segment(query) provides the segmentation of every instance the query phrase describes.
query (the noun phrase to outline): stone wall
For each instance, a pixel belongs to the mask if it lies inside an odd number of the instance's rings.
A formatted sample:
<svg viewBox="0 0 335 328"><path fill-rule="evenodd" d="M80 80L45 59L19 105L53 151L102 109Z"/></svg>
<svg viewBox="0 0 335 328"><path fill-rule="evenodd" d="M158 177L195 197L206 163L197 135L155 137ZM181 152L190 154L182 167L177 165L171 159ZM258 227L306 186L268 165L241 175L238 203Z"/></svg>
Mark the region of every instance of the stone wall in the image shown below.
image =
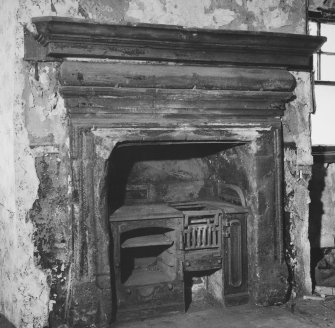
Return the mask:
<svg viewBox="0 0 335 328"><path fill-rule="evenodd" d="M57 91L58 65L53 63L31 64L23 61L23 25L32 30L31 17L53 15L91 19L101 22L115 23L134 22L170 24L194 27L298 33L305 33L305 0L232 0L226 1L208 0L13 0L0 2L0 31L4 47L1 47L1 99L0 103L2 155L0 165L2 174L0 200L0 237L1 243L0 252L1 264L0 287L3 292L0 296L0 311L18 327L32 327L37 328L47 326L49 313L52 309L53 327L57 327L65 320L69 295L74 279L72 272L71 232L70 220L73 209L70 204L71 188L66 110ZM286 200L285 204L289 235L287 243L292 271L297 279L297 292L310 292L308 227L308 207L309 199L307 186L311 170L309 115L311 108L309 74L296 72L298 83L295 102L288 106L284 121Z"/></svg>
<svg viewBox="0 0 335 328"><path fill-rule="evenodd" d="M335 163L327 164L317 163L313 165L312 174L312 178L310 182L311 197L310 218L310 236L311 246L314 248L334 247L335 241L335 223L334 225L335 210L334 206L335 200L335 195L334 191L335 187Z"/></svg>
<svg viewBox="0 0 335 328"><path fill-rule="evenodd" d="M310 246L308 238L309 204L310 202L308 184L311 177L311 167L313 163L311 152L310 123L310 113L313 111L310 75L307 73L294 73L297 81L297 86L295 91L296 99L292 102L288 104L283 121L284 155L284 159L285 191L284 200L286 224L286 239L287 257L291 267L292 280L294 280L293 289L293 294L310 293L312 288L310 276Z"/></svg>

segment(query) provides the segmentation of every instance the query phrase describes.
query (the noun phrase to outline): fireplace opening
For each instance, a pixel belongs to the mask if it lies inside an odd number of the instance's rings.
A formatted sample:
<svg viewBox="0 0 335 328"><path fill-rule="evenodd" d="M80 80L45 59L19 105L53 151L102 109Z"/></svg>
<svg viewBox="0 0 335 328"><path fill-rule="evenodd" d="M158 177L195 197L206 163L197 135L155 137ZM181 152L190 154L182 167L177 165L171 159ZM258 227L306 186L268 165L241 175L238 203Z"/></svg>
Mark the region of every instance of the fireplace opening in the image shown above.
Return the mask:
<svg viewBox="0 0 335 328"><path fill-rule="evenodd" d="M216 274L220 274L220 269L213 269L215 270L195 271L191 272L187 272L184 274L185 286L185 311L192 311L202 310L207 307L209 307L217 303L210 285L212 280L214 280Z"/></svg>
<svg viewBox="0 0 335 328"><path fill-rule="evenodd" d="M109 208L111 214L121 206L131 204L191 201L197 199L211 199L218 196L218 188L225 188L224 184L238 184L243 190L247 185L247 174L243 167L245 158L241 158L241 154L249 154L244 148L248 148L247 144L237 140L228 140L230 141L182 142L173 141L167 142L126 142L118 144L113 150L110 160L110 180L108 184L110 187ZM221 196L225 197L227 201L240 202L240 197L236 197L236 192L227 189Z"/></svg>
<svg viewBox="0 0 335 328"><path fill-rule="evenodd" d="M252 165L250 145L246 142L228 140L208 142L137 142L122 143L116 146L110 157L109 188L109 207L113 254L111 261L115 279L114 283L117 303L116 316L118 320L138 319L176 311L185 311L216 302L228 305L248 302L247 229L248 210L246 204L245 195L248 191L248 167Z"/></svg>

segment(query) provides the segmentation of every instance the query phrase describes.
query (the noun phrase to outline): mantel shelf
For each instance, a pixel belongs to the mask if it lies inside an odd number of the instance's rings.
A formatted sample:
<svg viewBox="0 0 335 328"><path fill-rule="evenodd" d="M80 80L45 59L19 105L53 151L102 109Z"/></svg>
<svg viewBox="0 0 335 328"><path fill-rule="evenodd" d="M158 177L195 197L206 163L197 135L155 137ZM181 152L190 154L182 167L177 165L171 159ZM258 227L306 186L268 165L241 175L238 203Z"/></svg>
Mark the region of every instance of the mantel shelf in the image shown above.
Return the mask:
<svg viewBox="0 0 335 328"><path fill-rule="evenodd" d="M222 64L276 67L281 67L296 70L311 70L311 55L322 46L326 39L323 37L280 33L184 28L179 26L148 24L119 25L94 23L88 20L52 17L37 17L32 19L37 31L35 38L27 30L25 34L25 59L37 61L63 60L68 57L105 58L135 60L168 61L186 63L198 63L214 65Z"/></svg>

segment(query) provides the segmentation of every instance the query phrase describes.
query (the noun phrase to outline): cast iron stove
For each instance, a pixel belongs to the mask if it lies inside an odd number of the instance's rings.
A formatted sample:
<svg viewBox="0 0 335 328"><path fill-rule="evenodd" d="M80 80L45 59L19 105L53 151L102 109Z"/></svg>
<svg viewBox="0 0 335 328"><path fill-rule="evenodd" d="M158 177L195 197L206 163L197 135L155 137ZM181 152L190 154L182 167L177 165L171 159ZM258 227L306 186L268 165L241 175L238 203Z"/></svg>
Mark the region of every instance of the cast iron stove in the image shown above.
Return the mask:
<svg viewBox="0 0 335 328"><path fill-rule="evenodd" d="M247 280L246 221L248 212L245 206L233 204L221 201L196 201L161 204L147 204L122 206L111 215L110 220L114 246L113 255L114 270L115 274L118 320L125 320L143 318L173 311L185 311L185 275L190 274L219 272L216 275L217 283L223 287L219 294L212 297L229 305L244 303L248 301Z"/></svg>

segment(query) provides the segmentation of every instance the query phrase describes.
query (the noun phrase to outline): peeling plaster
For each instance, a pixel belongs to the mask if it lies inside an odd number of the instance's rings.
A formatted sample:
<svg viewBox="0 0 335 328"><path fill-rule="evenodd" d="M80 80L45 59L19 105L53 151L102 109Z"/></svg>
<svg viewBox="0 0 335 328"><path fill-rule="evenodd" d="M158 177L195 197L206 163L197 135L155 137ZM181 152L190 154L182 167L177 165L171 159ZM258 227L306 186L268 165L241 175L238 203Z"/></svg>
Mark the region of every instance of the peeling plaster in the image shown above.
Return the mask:
<svg viewBox="0 0 335 328"><path fill-rule="evenodd" d="M67 117L63 99L58 95L58 84L57 80L59 64L42 63L34 66L27 64L28 78L24 92L24 98L27 99L26 104L25 119L31 145L42 144L48 145L51 144L64 144L67 137Z"/></svg>
<svg viewBox="0 0 335 328"><path fill-rule="evenodd" d="M305 2L300 0L291 0L287 1L275 0L267 1L265 6L263 0L238 0L225 2L216 0L129 0L122 1L116 0L78 0L79 4L77 8L78 14L85 18L110 23L123 23L127 22L138 23L149 23L178 25L186 27L213 28L220 28L242 30L254 30L273 31L293 33L305 33Z"/></svg>
<svg viewBox="0 0 335 328"><path fill-rule="evenodd" d="M7 144L1 149L10 149L13 155L9 156L13 162L6 167L15 169L15 173L11 173L11 180L4 188L8 193L7 198L11 203L10 216L1 216L1 261L0 288L2 292L0 296L0 310L16 327L35 328L43 327L47 324L48 316L49 287L47 283L45 273L34 265L34 248L32 240L34 228L32 223L26 221L27 212L31 207L37 196L38 181L34 165L34 160L29 147L28 137L24 122L24 101L22 101L22 91L24 87L24 75L22 63L23 43L23 35L22 26L18 24L16 13L19 7L19 1L6 1L1 3L2 24L3 38L7 43L8 47L3 48L2 61L6 63L2 68L7 73L2 77L1 104L6 105L7 119L9 124L7 132L11 139L7 140Z"/></svg>
<svg viewBox="0 0 335 328"><path fill-rule="evenodd" d="M294 294L307 294L312 292L312 282L310 276L310 245L308 237L309 217L309 206L310 200L308 186L309 181L311 177L311 166L298 166L297 151L286 147L284 155L285 159L284 163L285 181L285 211L289 219L286 223L287 232L289 233L288 238L290 246L288 249L288 260L291 264L291 269L294 275L293 282L294 283L293 290Z"/></svg>
<svg viewBox="0 0 335 328"><path fill-rule="evenodd" d="M285 210L291 221L287 222L291 246L289 255L291 263L295 263L292 269L295 275L296 288L295 292L304 293L312 293L312 288L310 274L310 245L308 237L309 217L309 206L310 200L309 195L308 184L311 177L311 167L313 160L311 153L310 116L313 109L312 94L312 87L309 73L299 72L291 72L295 77L297 81L297 86L294 92L297 99L288 104L283 121L284 145L294 145L293 150L291 146L286 147L284 155L285 167Z"/></svg>
<svg viewBox="0 0 335 328"><path fill-rule="evenodd" d="M318 7L322 7L324 2L326 1L324 0L309 0L309 9L312 10L317 10Z"/></svg>
<svg viewBox="0 0 335 328"><path fill-rule="evenodd" d="M129 8L126 14L126 19L135 22L157 23L162 24L179 25L187 27L198 27L198 26L216 28L230 23L235 18L236 13L227 9L216 9L211 12L205 12L211 4L211 0L186 0L182 1L178 0L163 1L151 0L132 0L129 4Z"/></svg>
<svg viewBox="0 0 335 328"><path fill-rule="evenodd" d="M296 144L298 154L297 159L297 165L313 165L313 159L311 153L310 119L310 114L312 113L313 109L312 91L311 78L309 73L301 72L290 72L295 76L297 83L296 89L293 92L297 98L288 104L283 121L284 142L288 143L292 142Z"/></svg>
<svg viewBox="0 0 335 328"><path fill-rule="evenodd" d="M0 129L5 135L2 153L8 152L3 166L7 180L2 180L5 184L0 188L7 194L0 194L2 200L3 198L7 214L1 215L0 230L2 244L0 250L1 267L0 282L0 310L17 328L41 328L48 325L50 290L48 279L48 271L42 270L40 266L35 263L34 233L36 232L34 224L30 221L27 215L38 196L39 181L36 172L34 155L30 148L29 134L27 128L27 113L26 108L31 108L35 104L37 122L55 121L55 117L60 114L51 113L43 106L43 102L49 106L61 111L61 102L56 102L49 92L53 87L48 80L50 72L47 68L42 72L39 87L35 85L33 89L35 93L27 97L26 87L27 67L23 60L23 24L32 29L30 22L31 16L52 15L50 1L34 0L25 0L23 1L4 1L0 3L2 37L8 45L0 50L2 62L7 64L2 66L3 75L1 75L2 87L0 91L2 101L0 107L1 122L5 122L5 129ZM59 135L55 134L55 141L64 141L64 130ZM46 113L51 114L48 118Z"/></svg>
<svg viewBox="0 0 335 328"><path fill-rule="evenodd" d="M83 16L79 14L79 0L51 0L50 6L51 10L55 15L60 16L81 17Z"/></svg>

